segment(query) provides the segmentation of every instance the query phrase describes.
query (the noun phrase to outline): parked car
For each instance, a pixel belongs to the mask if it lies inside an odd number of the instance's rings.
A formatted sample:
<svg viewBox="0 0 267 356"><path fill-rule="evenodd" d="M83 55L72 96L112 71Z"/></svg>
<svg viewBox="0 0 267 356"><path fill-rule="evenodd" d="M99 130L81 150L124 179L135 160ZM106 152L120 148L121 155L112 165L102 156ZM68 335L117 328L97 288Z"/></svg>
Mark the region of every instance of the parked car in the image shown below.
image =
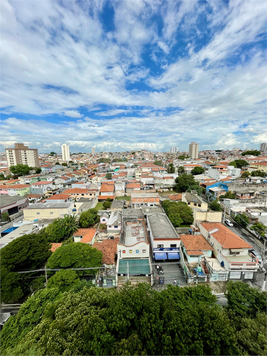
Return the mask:
<svg viewBox="0 0 267 356"><path fill-rule="evenodd" d="M235 226L234 225L229 219L225 219L225 224L231 227Z"/></svg>
<svg viewBox="0 0 267 356"><path fill-rule="evenodd" d="M262 263L262 259L260 254L256 251L252 249L249 250L250 255L257 259L258 259L259 264L260 264Z"/></svg>

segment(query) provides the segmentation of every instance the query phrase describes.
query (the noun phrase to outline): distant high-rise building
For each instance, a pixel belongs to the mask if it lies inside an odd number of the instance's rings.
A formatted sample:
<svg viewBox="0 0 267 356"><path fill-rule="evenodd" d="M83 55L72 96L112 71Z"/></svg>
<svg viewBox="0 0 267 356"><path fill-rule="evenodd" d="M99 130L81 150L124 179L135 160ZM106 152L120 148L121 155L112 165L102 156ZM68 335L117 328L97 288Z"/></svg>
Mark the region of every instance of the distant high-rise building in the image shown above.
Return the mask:
<svg viewBox="0 0 267 356"><path fill-rule="evenodd" d="M261 143L260 146L260 151L266 153L267 151L267 143Z"/></svg>
<svg viewBox="0 0 267 356"><path fill-rule="evenodd" d="M92 147L92 154L95 154L95 147Z"/></svg>
<svg viewBox="0 0 267 356"><path fill-rule="evenodd" d="M174 146L172 148L171 146L170 153L177 153L178 152L178 148Z"/></svg>
<svg viewBox="0 0 267 356"><path fill-rule="evenodd" d="M193 142L189 144L189 156L193 159L194 159L198 158L199 144L195 142Z"/></svg>
<svg viewBox="0 0 267 356"><path fill-rule="evenodd" d="M69 161L70 159L69 146L68 144L64 144L61 146L62 150L62 160L65 161Z"/></svg>
<svg viewBox="0 0 267 356"><path fill-rule="evenodd" d="M8 166L13 166L18 164L22 164L27 165L30 167L40 167L39 161L38 150L36 149L30 149L22 143L15 143L15 148L7 148L5 149L6 153Z"/></svg>

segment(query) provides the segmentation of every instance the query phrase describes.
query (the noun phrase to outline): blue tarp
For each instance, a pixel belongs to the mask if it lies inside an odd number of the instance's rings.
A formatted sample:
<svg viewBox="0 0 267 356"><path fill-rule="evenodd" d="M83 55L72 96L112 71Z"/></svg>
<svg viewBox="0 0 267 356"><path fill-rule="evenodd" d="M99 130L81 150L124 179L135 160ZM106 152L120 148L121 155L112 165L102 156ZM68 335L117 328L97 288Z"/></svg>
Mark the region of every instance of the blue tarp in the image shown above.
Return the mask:
<svg viewBox="0 0 267 356"><path fill-rule="evenodd" d="M168 253L168 259L180 259L180 256L178 252L171 252L173 253Z"/></svg>
<svg viewBox="0 0 267 356"><path fill-rule="evenodd" d="M163 252L159 252L155 253L155 260L167 260L167 254Z"/></svg>
<svg viewBox="0 0 267 356"><path fill-rule="evenodd" d="M13 231L19 227L12 227L10 228L9 228L4 231L2 231L2 235L3 233L7 234Z"/></svg>
<svg viewBox="0 0 267 356"><path fill-rule="evenodd" d="M194 268L195 272L199 275L197 276L205 276L205 275L202 271L198 272L197 273L197 268Z"/></svg>

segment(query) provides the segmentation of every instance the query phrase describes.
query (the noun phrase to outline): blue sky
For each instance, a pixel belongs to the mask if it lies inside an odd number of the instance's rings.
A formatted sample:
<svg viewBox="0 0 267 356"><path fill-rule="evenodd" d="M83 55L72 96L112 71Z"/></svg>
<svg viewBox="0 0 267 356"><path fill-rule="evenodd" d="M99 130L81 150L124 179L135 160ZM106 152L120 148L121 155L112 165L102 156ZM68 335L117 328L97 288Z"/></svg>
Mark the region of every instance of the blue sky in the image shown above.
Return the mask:
<svg viewBox="0 0 267 356"><path fill-rule="evenodd" d="M121 151L135 149L149 149L155 151L168 151L173 144L180 150L188 150L188 145L192 140L200 143L200 149L224 149L253 147L258 148L261 142L267 142L266 103L266 24L267 3L263 0L186 0L182 1L138 0L88 0L70 1L2 0L0 4L1 28L1 117L0 152L17 142L23 142L41 152L60 151L60 144L69 143L71 152L89 152L94 145L97 151Z"/></svg>

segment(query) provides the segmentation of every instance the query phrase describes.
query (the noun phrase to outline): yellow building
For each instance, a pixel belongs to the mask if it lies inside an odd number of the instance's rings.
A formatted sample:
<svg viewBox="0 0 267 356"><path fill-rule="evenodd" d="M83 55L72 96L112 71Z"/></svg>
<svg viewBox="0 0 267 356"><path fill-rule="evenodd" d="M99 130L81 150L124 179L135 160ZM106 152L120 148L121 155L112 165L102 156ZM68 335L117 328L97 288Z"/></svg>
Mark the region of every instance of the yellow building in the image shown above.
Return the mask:
<svg viewBox="0 0 267 356"><path fill-rule="evenodd" d="M31 205L26 209L23 209L24 219L26 221L33 221L37 219L50 219L63 218L65 214L69 215L73 214L74 203L39 203Z"/></svg>
<svg viewBox="0 0 267 356"><path fill-rule="evenodd" d="M263 172L267 173L267 162L259 162L255 163L251 163L249 166L249 168L253 168L257 170L263 171Z"/></svg>

